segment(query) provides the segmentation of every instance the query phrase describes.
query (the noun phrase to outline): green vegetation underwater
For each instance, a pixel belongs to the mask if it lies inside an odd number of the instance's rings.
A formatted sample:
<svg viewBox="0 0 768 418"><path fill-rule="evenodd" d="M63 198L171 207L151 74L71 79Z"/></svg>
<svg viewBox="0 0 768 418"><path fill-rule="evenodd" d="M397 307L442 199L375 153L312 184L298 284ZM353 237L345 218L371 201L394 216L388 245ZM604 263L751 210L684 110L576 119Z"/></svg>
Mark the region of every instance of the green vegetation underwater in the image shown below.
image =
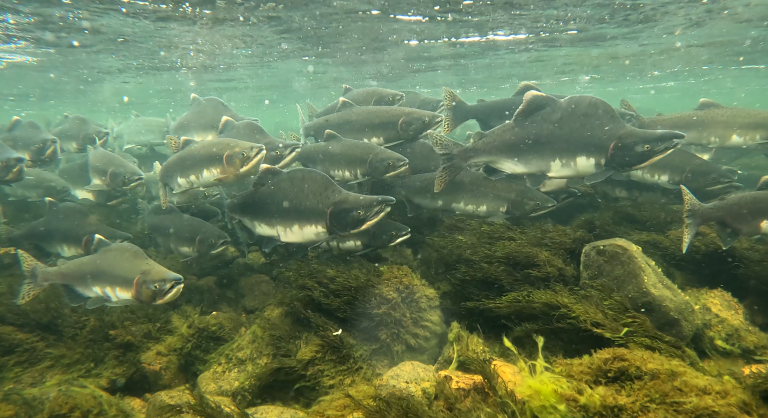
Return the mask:
<svg viewBox="0 0 768 418"><path fill-rule="evenodd" d="M768 2L755 0L560 1L396 0L304 1L0 0L0 417L279 418L544 417L768 417L768 179Z"/></svg>

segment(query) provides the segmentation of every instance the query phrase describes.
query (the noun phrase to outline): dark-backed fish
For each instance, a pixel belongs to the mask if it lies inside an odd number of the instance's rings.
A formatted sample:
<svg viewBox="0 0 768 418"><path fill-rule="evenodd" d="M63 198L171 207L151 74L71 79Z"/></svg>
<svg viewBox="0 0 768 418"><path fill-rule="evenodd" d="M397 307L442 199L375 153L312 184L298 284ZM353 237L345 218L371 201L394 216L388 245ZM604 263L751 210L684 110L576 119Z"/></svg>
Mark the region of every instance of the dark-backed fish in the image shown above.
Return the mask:
<svg viewBox="0 0 768 418"><path fill-rule="evenodd" d="M441 113L444 109L444 103L442 98L430 97L416 91L403 91L405 98L403 102L400 106L424 110L432 112Z"/></svg>
<svg viewBox="0 0 768 418"><path fill-rule="evenodd" d="M90 191L105 190L130 190L143 185L144 179L144 173L135 165L115 154L99 147L88 147L88 158L87 162L89 175L91 181L89 185L85 188Z"/></svg>
<svg viewBox="0 0 768 418"><path fill-rule="evenodd" d="M189 138L196 141L206 141L218 137L220 124L222 117L228 117L236 121L250 119L258 122L258 119L252 118L247 118L239 115L220 99L215 97L208 97L202 98L193 93L190 97L190 109L174 122L171 122L169 115L167 119L168 131L169 135L181 138Z"/></svg>
<svg viewBox="0 0 768 418"><path fill-rule="evenodd" d="M34 121L24 120L18 117L14 117L5 132L0 135L0 142L2 142L22 155L27 159L27 165L34 166L55 166L59 163L60 153L59 140Z"/></svg>
<svg viewBox="0 0 768 418"><path fill-rule="evenodd" d="M344 85L341 97L352 102L358 106L398 106L403 102L405 97L404 93L379 87L355 89L348 85ZM333 114L339 110L340 98L319 111L310 103L307 103L308 113L308 120L312 120Z"/></svg>
<svg viewBox="0 0 768 418"><path fill-rule="evenodd" d="M26 168L25 169L26 158L0 141L0 185L9 185L23 180Z"/></svg>
<svg viewBox="0 0 768 418"><path fill-rule="evenodd" d="M219 130L219 138L230 138L253 143L264 145L266 152L263 163L281 168L289 166L296 158L301 150L302 143L284 140L273 137L257 122L250 120L244 120L239 122L227 117L222 117Z"/></svg>
<svg viewBox="0 0 768 418"><path fill-rule="evenodd" d="M61 150L68 152L77 152L82 153L86 152L88 146L95 146L105 147L109 138L110 131L80 115L75 115L65 114L62 123L50 133L57 138L58 137Z"/></svg>
<svg viewBox="0 0 768 418"><path fill-rule="evenodd" d="M410 232L410 228L397 222L386 219L383 219L364 231L342 236L336 236L329 239L318 244L316 248L320 250L329 250L335 253L354 253L358 255L371 251L383 249L392 246L396 245L406 240L411 236Z"/></svg>
<svg viewBox="0 0 768 418"><path fill-rule="evenodd" d="M40 201L49 198L57 200L65 200L71 197L71 191L72 187L55 173L50 172L34 168L27 168L24 179L20 182L14 183L13 187L7 187L0 189L7 197L10 200Z"/></svg>
<svg viewBox="0 0 768 418"><path fill-rule="evenodd" d="M695 191L720 187L726 184L735 183L738 176L738 171L734 169L729 169L710 162L681 149L675 149L667 155L640 169L628 172L627 176L632 180L650 184L655 184L666 188L677 189L680 185L684 185L688 188Z"/></svg>
<svg viewBox="0 0 768 418"><path fill-rule="evenodd" d="M127 243L112 243L97 235L92 240L93 254L67 262L63 265L55 267L47 267L22 250L17 250L19 260L25 275L25 279L16 302L18 304L26 303L49 285L54 284L62 285L67 302L74 306L84 304L88 310L102 305L117 306L140 303L153 304L162 304L172 301L178 297L183 288L183 277L163 267L152 260L137 246Z"/></svg>
<svg viewBox="0 0 768 418"><path fill-rule="evenodd" d="M168 124L166 119L162 118L142 116L134 112L131 118L122 124L111 127L111 137L116 147L121 151L137 156L145 154L151 149L155 149L165 154L170 154L170 150L166 146L166 137L168 134Z"/></svg>
<svg viewBox="0 0 768 418"><path fill-rule="evenodd" d="M349 192L341 188L326 174L310 168L297 168L286 171L265 164L254 182L253 188L229 200L226 205L227 215L241 222L257 235L273 238L286 243L308 243L313 244L335 235L345 235L365 230L383 218L395 202L394 198L387 196L368 196Z"/></svg>
<svg viewBox="0 0 768 418"><path fill-rule="evenodd" d="M397 153L408 159L408 167L406 174L415 175L413 174L431 173L435 172L441 167L441 157L434 149L429 141L425 140L416 141L398 144L388 147L388 149Z"/></svg>
<svg viewBox="0 0 768 418"><path fill-rule="evenodd" d="M184 214L172 205L168 205L164 210L158 205L153 205L149 210L146 217L147 230L158 243L162 249L189 258L216 253L226 248L229 244L230 240L227 234L211 224L198 218Z"/></svg>

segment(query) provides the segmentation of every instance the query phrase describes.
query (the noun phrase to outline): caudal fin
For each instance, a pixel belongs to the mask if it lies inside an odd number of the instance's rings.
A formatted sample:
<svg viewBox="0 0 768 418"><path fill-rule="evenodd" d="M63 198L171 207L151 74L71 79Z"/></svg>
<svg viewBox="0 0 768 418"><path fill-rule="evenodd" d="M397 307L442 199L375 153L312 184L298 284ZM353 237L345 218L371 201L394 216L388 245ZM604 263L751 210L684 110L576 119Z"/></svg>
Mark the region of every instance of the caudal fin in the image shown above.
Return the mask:
<svg viewBox="0 0 768 418"><path fill-rule="evenodd" d="M471 118L470 109L472 108L453 91L445 87L443 88L443 104L442 106L445 111L443 121L443 134L448 134L462 124Z"/></svg>
<svg viewBox="0 0 768 418"><path fill-rule="evenodd" d="M682 252L685 253L696 234L702 224L701 219L701 212L705 205L698 201L692 193L684 186L680 184L683 200L683 229Z"/></svg>
<svg viewBox="0 0 768 418"><path fill-rule="evenodd" d="M27 253L21 250L17 250L17 256L25 277L23 284L16 301L18 305L24 304L41 292L46 286L45 284L40 284L38 279L40 271L49 268L38 261L33 257Z"/></svg>
<svg viewBox="0 0 768 418"><path fill-rule="evenodd" d="M437 176L435 180L434 191L438 192L445 188L449 181L454 178L465 169L465 165L457 158L454 152L465 146L445 136L429 130L428 135L431 141L433 147L437 153L441 155L442 160L442 164L437 172Z"/></svg>

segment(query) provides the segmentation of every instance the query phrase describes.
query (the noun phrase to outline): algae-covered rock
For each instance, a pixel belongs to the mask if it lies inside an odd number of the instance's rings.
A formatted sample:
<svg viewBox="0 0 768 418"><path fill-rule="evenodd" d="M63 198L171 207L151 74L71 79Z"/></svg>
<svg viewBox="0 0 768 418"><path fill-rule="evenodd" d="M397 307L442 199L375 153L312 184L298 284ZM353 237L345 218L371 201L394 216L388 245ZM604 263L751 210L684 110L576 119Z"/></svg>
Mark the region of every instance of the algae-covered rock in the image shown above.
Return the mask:
<svg viewBox="0 0 768 418"><path fill-rule="evenodd" d="M303 412L295 409L278 406L267 405L250 408L246 410L250 418L307 418L308 416Z"/></svg>
<svg viewBox="0 0 768 418"><path fill-rule="evenodd" d="M622 296L633 310L646 316L659 331L685 342L689 341L698 325L693 307L680 290L670 281L664 275L654 262L643 254L640 248L628 241L620 238L593 242L585 247L582 256L580 286L585 289L598 291L610 297L617 294Z"/></svg>
<svg viewBox="0 0 768 418"><path fill-rule="evenodd" d="M478 394L482 394L486 392L485 382L482 376L460 372L455 370L440 370L437 375L438 379L446 382L451 390L462 396L466 396L471 392Z"/></svg>
<svg viewBox="0 0 768 418"><path fill-rule="evenodd" d="M746 360L765 359L768 355L768 335L764 333L749 323L744 314L744 307L732 296L727 292L721 289L692 289L687 291L686 295L694 306L701 324L701 329L694 341L697 348L713 356L730 357L740 357Z"/></svg>
<svg viewBox="0 0 768 418"><path fill-rule="evenodd" d="M361 384L343 388L326 396L319 398L309 411L310 416L314 418L347 418L357 413L362 415L364 409L363 405L376 396L376 389L371 384Z"/></svg>
<svg viewBox="0 0 768 418"><path fill-rule="evenodd" d="M477 364L489 364L497 358L487 347L486 344L480 336L474 333L470 333L457 322L452 322L448 335L448 341L435 365L435 370L453 369L473 372L477 372L472 367Z"/></svg>
<svg viewBox="0 0 768 418"><path fill-rule="evenodd" d="M434 398L437 381L437 377L433 368L422 363L412 361L408 361L399 364L388 371L376 382L376 388L378 393L385 397L390 395L411 397L416 399L429 401Z"/></svg>
<svg viewBox="0 0 768 418"><path fill-rule="evenodd" d="M191 392L185 387L179 387L179 388L157 392L153 394L147 403L146 414L146 418L174 418L186 414L194 417L194 408L195 400Z"/></svg>

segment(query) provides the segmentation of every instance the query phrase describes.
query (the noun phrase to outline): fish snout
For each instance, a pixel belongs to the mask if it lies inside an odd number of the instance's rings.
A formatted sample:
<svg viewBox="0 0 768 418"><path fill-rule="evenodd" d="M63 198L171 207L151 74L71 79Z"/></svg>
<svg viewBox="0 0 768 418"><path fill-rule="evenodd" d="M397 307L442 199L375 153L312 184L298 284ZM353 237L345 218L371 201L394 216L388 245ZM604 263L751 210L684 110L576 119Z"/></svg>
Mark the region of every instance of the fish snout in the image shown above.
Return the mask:
<svg viewBox="0 0 768 418"><path fill-rule="evenodd" d="M166 280L166 285L167 289L165 291L153 304L162 304L170 302L176 299L180 294L183 289L184 285L183 281L183 277L177 274L173 273L173 275Z"/></svg>

